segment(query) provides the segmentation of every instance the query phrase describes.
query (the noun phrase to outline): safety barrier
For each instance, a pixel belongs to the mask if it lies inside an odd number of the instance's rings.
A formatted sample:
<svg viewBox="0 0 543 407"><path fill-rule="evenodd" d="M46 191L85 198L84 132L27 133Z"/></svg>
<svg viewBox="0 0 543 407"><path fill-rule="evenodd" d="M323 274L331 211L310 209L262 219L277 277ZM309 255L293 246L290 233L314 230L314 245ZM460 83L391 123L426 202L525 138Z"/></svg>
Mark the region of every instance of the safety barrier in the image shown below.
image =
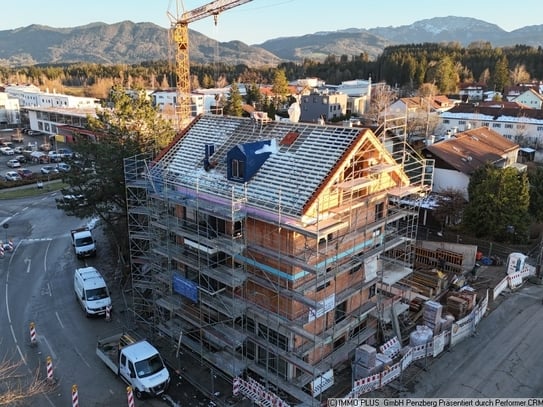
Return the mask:
<svg viewBox="0 0 543 407"><path fill-rule="evenodd" d="M54 379L53 378L53 369L52 358L49 356L48 355L46 364L47 368L47 381L50 383L52 383Z"/></svg>
<svg viewBox="0 0 543 407"><path fill-rule="evenodd" d="M126 389L127 395L128 407L135 407L134 397L132 387L130 386L129 385Z"/></svg>
<svg viewBox="0 0 543 407"><path fill-rule="evenodd" d="M108 322L111 322L111 306L107 305L109 306L106 306L105 320Z"/></svg>
<svg viewBox="0 0 543 407"><path fill-rule="evenodd" d="M382 345L380 347L381 352L391 358L393 358L399 354L401 346L397 338L398 337L393 337L392 339L386 342Z"/></svg>
<svg viewBox="0 0 543 407"><path fill-rule="evenodd" d="M35 326L34 322L31 322L30 325L30 337L31 345L36 345L37 343L36 329Z"/></svg>
<svg viewBox="0 0 543 407"><path fill-rule="evenodd" d="M76 384L75 383L72 387L72 407L79 407L78 393L78 389Z"/></svg>
<svg viewBox="0 0 543 407"><path fill-rule="evenodd" d="M284 401L274 393L267 390L257 381L251 378L245 380L240 377L235 377L233 381L233 394L237 396L241 394L248 398L260 406L267 407L290 407L289 404Z"/></svg>

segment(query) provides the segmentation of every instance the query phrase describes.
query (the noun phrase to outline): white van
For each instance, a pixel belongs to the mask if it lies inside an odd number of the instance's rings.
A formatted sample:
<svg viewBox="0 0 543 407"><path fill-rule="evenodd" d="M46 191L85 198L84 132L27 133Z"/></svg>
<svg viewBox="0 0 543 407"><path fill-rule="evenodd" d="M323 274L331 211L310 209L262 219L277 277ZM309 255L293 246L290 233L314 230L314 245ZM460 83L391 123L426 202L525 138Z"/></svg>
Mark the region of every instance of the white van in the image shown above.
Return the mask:
<svg viewBox="0 0 543 407"><path fill-rule="evenodd" d="M103 277L94 267L86 267L76 269L74 275L74 289L76 297L78 301L88 317L96 315L106 315L106 307L110 307L111 311L111 300L109 290Z"/></svg>

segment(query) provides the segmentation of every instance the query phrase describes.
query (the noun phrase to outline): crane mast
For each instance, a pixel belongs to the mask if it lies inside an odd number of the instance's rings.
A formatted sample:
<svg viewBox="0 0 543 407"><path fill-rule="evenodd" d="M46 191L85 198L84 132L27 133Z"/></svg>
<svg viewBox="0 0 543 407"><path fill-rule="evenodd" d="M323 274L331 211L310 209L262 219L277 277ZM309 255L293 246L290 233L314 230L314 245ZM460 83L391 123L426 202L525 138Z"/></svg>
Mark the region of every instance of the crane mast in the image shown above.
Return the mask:
<svg viewBox="0 0 543 407"><path fill-rule="evenodd" d="M172 24L172 39L176 46L175 59L176 72L177 80L176 84L177 92L177 98L176 111L180 127L181 128L185 127L191 119L191 100L190 77L189 45L188 24L212 15L217 25L218 16L221 12L249 2L253 0L216 0L197 8L182 13L180 18L173 19Z"/></svg>

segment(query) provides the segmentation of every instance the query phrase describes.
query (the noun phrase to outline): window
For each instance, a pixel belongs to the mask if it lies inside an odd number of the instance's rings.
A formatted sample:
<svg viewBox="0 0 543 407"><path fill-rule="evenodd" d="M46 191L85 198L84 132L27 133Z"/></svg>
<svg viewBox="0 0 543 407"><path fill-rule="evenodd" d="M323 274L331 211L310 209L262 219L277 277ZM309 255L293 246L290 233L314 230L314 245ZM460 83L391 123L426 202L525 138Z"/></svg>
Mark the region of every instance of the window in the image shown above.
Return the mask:
<svg viewBox="0 0 543 407"><path fill-rule="evenodd" d="M376 294L376 286L374 283L373 285L369 287L368 294L368 298L371 298L375 296Z"/></svg>
<svg viewBox="0 0 543 407"><path fill-rule="evenodd" d="M506 124L503 126L507 129L512 129L513 127L513 125L511 124Z"/></svg>
<svg viewBox="0 0 543 407"><path fill-rule="evenodd" d="M232 177L234 178L243 179L244 177L244 161L233 159L231 163Z"/></svg>
<svg viewBox="0 0 543 407"><path fill-rule="evenodd" d="M449 124L450 122L450 120L448 119L444 119L443 122L445 124Z"/></svg>
<svg viewBox="0 0 543 407"><path fill-rule="evenodd" d="M345 301L336 306L335 311L335 322L337 323L345 319L346 318L347 310L347 302Z"/></svg>
<svg viewBox="0 0 543 407"><path fill-rule="evenodd" d="M489 122L483 122L482 125L486 127L489 127Z"/></svg>
<svg viewBox="0 0 543 407"><path fill-rule="evenodd" d="M499 123L493 123L492 126L494 128L501 128L501 124Z"/></svg>
<svg viewBox="0 0 543 407"><path fill-rule="evenodd" d="M327 282L318 286L317 285L316 292L317 292L321 291L330 286L330 281L327 281Z"/></svg>
<svg viewBox="0 0 543 407"><path fill-rule="evenodd" d="M537 126L537 131L539 132L543 132L543 126Z"/></svg>
<svg viewBox="0 0 543 407"><path fill-rule="evenodd" d="M467 122L464 120L459 120L458 123L459 125L463 125Z"/></svg>

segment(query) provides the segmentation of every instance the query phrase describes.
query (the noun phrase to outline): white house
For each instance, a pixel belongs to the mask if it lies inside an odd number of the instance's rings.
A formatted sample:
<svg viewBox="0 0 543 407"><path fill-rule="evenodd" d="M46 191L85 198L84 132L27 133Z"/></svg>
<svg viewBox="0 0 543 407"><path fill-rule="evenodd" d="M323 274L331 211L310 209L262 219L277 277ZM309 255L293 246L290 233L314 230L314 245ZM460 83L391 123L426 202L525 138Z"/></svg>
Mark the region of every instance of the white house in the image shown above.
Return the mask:
<svg viewBox="0 0 543 407"><path fill-rule="evenodd" d="M421 153L427 158L435 160L432 191L438 193L448 189L459 190L467 201L468 198L468 187L470 178L474 171L489 162L498 167L503 168L513 166L521 170L526 169L525 165L516 163L520 146L495 132L485 126L446 136L445 140L435 143L431 139Z"/></svg>
<svg viewBox="0 0 543 407"><path fill-rule="evenodd" d="M443 134L456 129L460 132L480 127L487 127L516 143L523 147L527 147L538 148L543 146L543 110L539 109L531 109L515 102L499 101L494 102L489 102L470 104L466 103L460 104L447 111L443 112L439 116L438 132Z"/></svg>
<svg viewBox="0 0 543 407"><path fill-rule="evenodd" d="M521 104L533 109L542 109L543 103L543 95L537 92L533 89L528 89L512 100L513 101Z"/></svg>

